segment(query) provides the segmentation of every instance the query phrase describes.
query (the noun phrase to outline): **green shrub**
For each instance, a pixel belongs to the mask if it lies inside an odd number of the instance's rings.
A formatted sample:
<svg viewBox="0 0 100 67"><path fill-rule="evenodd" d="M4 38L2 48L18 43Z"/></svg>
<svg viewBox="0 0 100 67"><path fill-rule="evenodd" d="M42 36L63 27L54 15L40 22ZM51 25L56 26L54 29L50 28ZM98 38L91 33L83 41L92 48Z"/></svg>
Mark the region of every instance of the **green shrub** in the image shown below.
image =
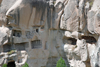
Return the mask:
<svg viewBox="0 0 100 67"><path fill-rule="evenodd" d="M62 60L62 56L57 62L56 67L67 67L65 62L63 58Z"/></svg>
<svg viewBox="0 0 100 67"><path fill-rule="evenodd" d="M3 64L3 66L1 67L7 67L7 64Z"/></svg>
<svg viewBox="0 0 100 67"><path fill-rule="evenodd" d="M28 67L30 66L26 63L21 67Z"/></svg>

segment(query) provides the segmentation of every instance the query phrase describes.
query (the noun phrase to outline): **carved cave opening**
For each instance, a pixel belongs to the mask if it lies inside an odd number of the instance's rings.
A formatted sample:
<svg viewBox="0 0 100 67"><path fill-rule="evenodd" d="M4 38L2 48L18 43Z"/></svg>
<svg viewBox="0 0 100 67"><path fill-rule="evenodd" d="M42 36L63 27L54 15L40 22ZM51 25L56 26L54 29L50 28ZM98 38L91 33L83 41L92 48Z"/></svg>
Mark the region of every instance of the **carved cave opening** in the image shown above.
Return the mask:
<svg viewBox="0 0 100 67"><path fill-rule="evenodd" d="M39 31L37 28L36 30L37 34Z"/></svg>
<svg viewBox="0 0 100 67"><path fill-rule="evenodd" d="M6 44L4 45L3 46L3 52L9 52L11 49L11 45L10 44Z"/></svg>
<svg viewBox="0 0 100 67"><path fill-rule="evenodd" d="M18 51L25 50L25 45L28 43L18 43L16 44L15 45L15 49Z"/></svg>
<svg viewBox="0 0 100 67"><path fill-rule="evenodd" d="M16 67L15 62L16 61L12 61L7 63L7 67Z"/></svg>
<svg viewBox="0 0 100 67"><path fill-rule="evenodd" d="M68 44L75 45L76 45L76 41L78 41L74 38L69 38L68 40L71 42Z"/></svg>
<svg viewBox="0 0 100 67"><path fill-rule="evenodd" d="M29 43L16 43L15 45L7 44L3 45L3 52L8 52L12 50L14 48L12 47L13 45L15 50L16 49L18 51L25 50L25 46Z"/></svg>
<svg viewBox="0 0 100 67"><path fill-rule="evenodd" d="M32 41L31 44L32 49L37 48L41 48L42 46L42 42L39 40L34 40L36 41Z"/></svg>
<svg viewBox="0 0 100 67"><path fill-rule="evenodd" d="M13 36L20 37L21 37L22 34L21 31L15 30L13 30Z"/></svg>
<svg viewBox="0 0 100 67"><path fill-rule="evenodd" d="M25 34L26 32L26 37L29 39L33 38L34 34L34 32L32 31L26 31Z"/></svg>
<svg viewBox="0 0 100 67"><path fill-rule="evenodd" d="M93 44L91 43L96 43L97 41L94 37L90 36L82 36L82 39L85 39L87 43Z"/></svg>
<svg viewBox="0 0 100 67"><path fill-rule="evenodd" d="M69 38L65 37L63 39L63 43L66 44L66 43L72 45L76 45L77 39L73 38Z"/></svg>

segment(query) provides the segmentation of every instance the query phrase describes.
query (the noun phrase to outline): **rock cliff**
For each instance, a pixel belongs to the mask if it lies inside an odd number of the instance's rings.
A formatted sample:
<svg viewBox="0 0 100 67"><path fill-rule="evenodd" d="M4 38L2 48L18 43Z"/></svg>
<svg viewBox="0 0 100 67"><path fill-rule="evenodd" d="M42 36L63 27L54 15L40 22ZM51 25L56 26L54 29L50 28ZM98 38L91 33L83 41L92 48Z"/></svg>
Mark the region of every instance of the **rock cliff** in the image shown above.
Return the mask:
<svg viewBox="0 0 100 67"><path fill-rule="evenodd" d="M56 64L57 62L60 58L61 57L65 60L67 67L100 67L100 29L100 0L0 0L0 67L2 67L3 64L7 64L7 67L22 67L26 62L29 66L30 67L56 67Z"/></svg>

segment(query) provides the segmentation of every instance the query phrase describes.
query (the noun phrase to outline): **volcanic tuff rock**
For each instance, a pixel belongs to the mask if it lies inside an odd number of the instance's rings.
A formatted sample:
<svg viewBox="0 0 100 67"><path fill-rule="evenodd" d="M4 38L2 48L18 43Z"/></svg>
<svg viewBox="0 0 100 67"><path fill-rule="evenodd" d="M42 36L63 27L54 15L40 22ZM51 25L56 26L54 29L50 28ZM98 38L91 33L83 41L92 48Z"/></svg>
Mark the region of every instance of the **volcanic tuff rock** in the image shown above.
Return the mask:
<svg viewBox="0 0 100 67"><path fill-rule="evenodd" d="M57 62L60 58L61 57L65 60L67 67L100 67L100 36L99 38L100 32L100 0L0 0L0 67L4 64L7 64L7 67L15 66L18 67L22 67L26 62L29 66L30 67L56 67L56 64Z"/></svg>

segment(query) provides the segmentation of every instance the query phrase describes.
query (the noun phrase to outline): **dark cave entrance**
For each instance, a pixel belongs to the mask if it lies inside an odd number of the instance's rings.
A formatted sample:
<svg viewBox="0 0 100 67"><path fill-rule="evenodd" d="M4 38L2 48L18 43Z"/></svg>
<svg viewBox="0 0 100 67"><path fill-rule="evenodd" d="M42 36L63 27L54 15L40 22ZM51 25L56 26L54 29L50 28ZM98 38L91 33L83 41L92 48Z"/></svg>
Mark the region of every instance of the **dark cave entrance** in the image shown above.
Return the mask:
<svg viewBox="0 0 100 67"><path fill-rule="evenodd" d="M12 62L8 62L7 67L16 67L15 62L16 61L10 61Z"/></svg>

